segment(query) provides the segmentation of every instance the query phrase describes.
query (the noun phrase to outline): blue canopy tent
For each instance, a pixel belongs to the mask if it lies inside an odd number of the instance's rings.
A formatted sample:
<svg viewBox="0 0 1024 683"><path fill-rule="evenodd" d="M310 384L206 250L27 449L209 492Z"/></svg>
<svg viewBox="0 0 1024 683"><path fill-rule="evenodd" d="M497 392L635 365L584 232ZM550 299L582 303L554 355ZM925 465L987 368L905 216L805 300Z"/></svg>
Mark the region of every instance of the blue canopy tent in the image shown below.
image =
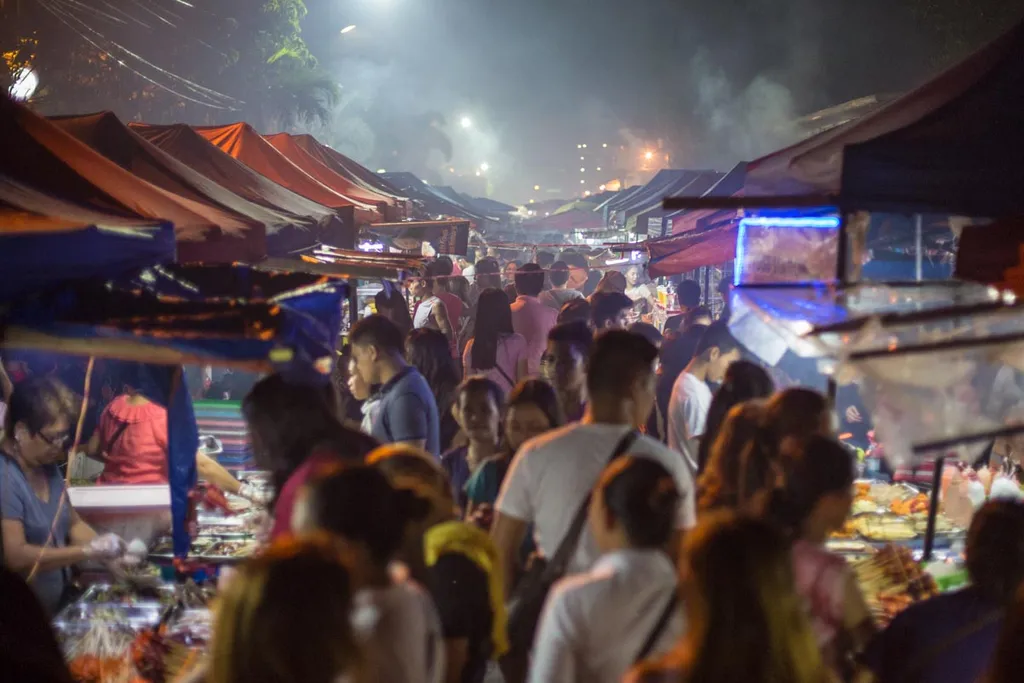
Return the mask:
<svg viewBox="0 0 1024 683"><path fill-rule="evenodd" d="M0 175L0 273L0 303L32 291L51 286L62 280L111 274L156 263L171 262L175 256L174 228L169 223L104 213L55 198Z"/></svg>
<svg viewBox="0 0 1024 683"><path fill-rule="evenodd" d="M347 291L347 283L323 276L263 271L245 266L189 266L171 265L140 270L111 280L91 279L36 293L13 303L3 317L3 347L116 359L144 364L137 369L139 389L168 410L168 465L175 555L186 555L190 543L186 525L189 491L196 481L195 456L199 441L192 404L179 369L183 363L217 364L259 371L281 371L299 381L327 381L334 359L334 350L341 323L341 302Z"/></svg>

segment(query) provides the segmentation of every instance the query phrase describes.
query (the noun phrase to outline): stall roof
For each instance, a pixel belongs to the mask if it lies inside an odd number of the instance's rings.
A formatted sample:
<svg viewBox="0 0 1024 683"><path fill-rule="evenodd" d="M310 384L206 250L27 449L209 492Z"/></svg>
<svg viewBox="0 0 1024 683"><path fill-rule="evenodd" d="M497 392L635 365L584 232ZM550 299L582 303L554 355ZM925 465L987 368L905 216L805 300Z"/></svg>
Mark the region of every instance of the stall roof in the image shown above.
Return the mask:
<svg viewBox="0 0 1024 683"><path fill-rule="evenodd" d="M602 215L593 211L575 209L561 213L524 222L521 229L532 232L542 232L546 231L557 232L602 229L607 226Z"/></svg>
<svg viewBox="0 0 1024 683"><path fill-rule="evenodd" d="M377 213L371 205L351 199L325 185L297 166L246 123L240 122L224 126L195 127L196 131L219 148L266 177L313 201L335 209L355 207L357 221L362 222L377 220Z"/></svg>
<svg viewBox="0 0 1024 683"><path fill-rule="evenodd" d="M7 301L37 291L48 289L72 279L87 277L108 276L147 265L173 261L175 253L174 231L170 224L139 218L127 218L83 207L43 194L0 175L0 270L4 275L0 280L0 301Z"/></svg>
<svg viewBox="0 0 1024 683"><path fill-rule="evenodd" d="M256 260L265 256L265 233L261 226L256 228L226 212L200 204L157 187L133 175L22 105L2 96L0 100L0 139L4 140L4 153L0 155L0 173L31 188L66 201L103 212L170 221L174 224L179 258L212 262Z"/></svg>
<svg viewBox="0 0 1024 683"><path fill-rule="evenodd" d="M134 175L164 189L202 204L232 212L244 220L265 226L269 238L296 223L296 217L278 212L251 202L208 178L152 144L126 126L110 111L90 115L51 117L53 123ZM285 251L290 251L296 246L292 243L286 245Z"/></svg>
<svg viewBox="0 0 1024 683"><path fill-rule="evenodd" d="M647 219L663 217L670 212L662 209L662 201L665 196L682 197L701 196L724 176L721 172L714 171L696 171L691 174L684 175L674 182L665 187L662 193L649 197L641 208L632 208L626 211L627 218L624 226L627 231L634 231L639 226L645 226Z"/></svg>
<svg viewBox="0 0 1024 683"><path fill-rule="evenodd" d="M386 203L392 200L390 196L370 189L329 167L299 144L294 137L286 133L278 133L262 137L276 149L301 169L324 185L344 196L365 204L374 205L381 202ZM382 220L383 216L378 216L376 220Z"/></svg>
<svg viewBox="0 0 1024 683"><path fill-rule="evenodd" d="M660 198L665 196L665 190L683 178L691 177L697 172L684 169L661 169L653 176L649 182L639 188L636 192L613 201L608 207L608 211L617 213L636 209L645 205L650 202L652 198Z"/></svg>
<svg viewBox="0 0 1024 683"><path fill-rule="evenodd" d="M742 190L746 174L746 162L740 162L701 196L706 197L718 197L731 196ZM715 213L715 209L705 209L701 210L685 210L669 213L670 229L669 234L674 236L690 232L699 229L701 220L709 217Z"/></svg>
<svg viewBox="0 0 1024 683"><path fill-rule="evenodd" d="M292 136L298 145L336 172L361 182L365 187L400 201L406 201L407 197L396 187L374 172L340 153L329 146L319 142L313 136L306 134Z"/></svg>
<svg viewBox="0 0 1024 683"><path fill-rule="evenodd" d="M891 132L862 141L850 139L842 154L841 196L843 205L858 209L924 212L940 211L979 216L1024 215L1024 165L1024 128L1020 125L1024 110L1024 20L1004 35L956 67L897 102L888 110L890 119L903 124ZM818 157L814 156L801 164L812 164Z"/></svg>
<svg viewBox="0 0 1024 683"><path fill-rule="evenodd" d="M504 210L498 211L492 211L487 207L483 206L480 202L464 194L460 193L450 186L429 186L433 191L439 194L452 203L476 215L479 215L496 222L501 220L503 214L510 213ZM515 212L514 207L511 212Z"/></svg>
<svg viewBox="0 0 1024 683"><path fill-rule="evenodd" d="M467 218L476 222L484 222L486 218L471 211L467 208L450 200L410 172L390 172L382 174L383 178L400 189L412 199L421 203L426 211L432 214L445 215L456 217Z"/></svg>
<svg viewBox="0 0 1024 683"><path fill-rule="evenodd" d="M306 272L358 279L383 279L400 280L423 273L424 264L423 258L398 254L387 254L321 247L311 255L303 256L301 264L297 265L273 259L269 259L260 266L275 267L291 267Z"/></svg>
<svg viewBox="0 0 1024 683"><path fill-rule="evenodd" d="M251 202L265 206L273 210L308 219L316 223L330 220L335 214L330 208L304 197L260 174L223 151L185 124L161 125L130 123L130 128L147 140L183 163Z"/></svg>
<svg viewBox="0 0 1024 683"><path fill-rule="evenodd" d="M481 207L480 209L493 215L500 217L517 212L517 207L485 197L475 197L462 193L458 194L473 205Z"/></svg>
<svg viewBox="0 0 1024 683"><path fill-rule="evenodd" d="M1017 190L1024 184L1024 173L1019 162L1024 149L1024 136L1017 121L1024 106L1024 23L1018 23L1012 30L951 69L873 113L827 131L750 163L744 195L748 198L765 195L835 197L846 207L885 210L958 212L981 215L1024 212L1024 199Z"/></svg>

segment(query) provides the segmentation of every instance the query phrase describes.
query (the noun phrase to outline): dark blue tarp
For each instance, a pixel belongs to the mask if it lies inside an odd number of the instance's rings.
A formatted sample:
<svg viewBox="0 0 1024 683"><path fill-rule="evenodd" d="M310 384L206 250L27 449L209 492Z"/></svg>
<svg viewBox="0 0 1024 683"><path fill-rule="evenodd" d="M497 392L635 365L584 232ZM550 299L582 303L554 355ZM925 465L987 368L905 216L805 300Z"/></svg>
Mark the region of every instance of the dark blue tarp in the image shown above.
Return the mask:
<svg viewBox="0 0 1024 683"><path fill-rule="evenodd" d="M915 212L957 213L970 216L1003 216L1024 214L1024 94L1024 21L964 62L917 91L923 94L936 90L959 91L965 79L974 79L961 93L915 122L886 134L844 148L841 188L842 205L857 209ZM890 109L911 108L915 102L912 94L891 105Z"/></svg>
<svg viewBox="0 0 1024 683"><path fill-rule="evenodd" d="M455 202L411 173L407 172L389 172L380 175L388 182L396 187L430 214L470 219L476 222L483 222L487 217L475 213L459 202Z"/></svg>

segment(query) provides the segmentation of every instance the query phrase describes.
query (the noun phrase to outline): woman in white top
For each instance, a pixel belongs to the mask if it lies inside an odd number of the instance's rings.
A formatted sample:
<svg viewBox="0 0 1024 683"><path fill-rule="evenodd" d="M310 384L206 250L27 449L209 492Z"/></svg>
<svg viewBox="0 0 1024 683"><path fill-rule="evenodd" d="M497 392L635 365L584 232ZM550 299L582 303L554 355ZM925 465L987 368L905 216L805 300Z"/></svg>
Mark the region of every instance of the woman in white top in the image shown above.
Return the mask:
<svg viewBox="0 0 1024 683"><path fill-rule="evenodd" d="M363 648L367 666L367 680L376 683L440 683L445 670L444 642L438 615L429 594L409 577L404 567L394 562L411 521L424 519L431 511L430 502L409 490L395 489L378 469L359 464L343 464L335 471L321 474L307 489L292 522L296 532L326 531L338 540L341 552L347 558L355 592L353 618L355 630Z"/></svg>
<svg viewBox="0 0 1024 683"><path fill-rule="evenodd" d="M529 677L530 683L617 683L636 662L668 651L683 632L682 610L676 598L677 572L666 551L674 532L680 496L671 474L658 461L624 456L609 464L591 496L588 523L603 554L590 571L564 579L555 585L544 611L534 647Z"/></svg>
<svg viewBox="0 0 1024 683"><path fill-rule="evenodd" d="M484 375L499 385L506 393L527 376L528 349L526 339L513 331L511 311L507 296L502 290L490 288L483 291L478 299L473 338L468 341L463 354L464 376Z"/></svg>

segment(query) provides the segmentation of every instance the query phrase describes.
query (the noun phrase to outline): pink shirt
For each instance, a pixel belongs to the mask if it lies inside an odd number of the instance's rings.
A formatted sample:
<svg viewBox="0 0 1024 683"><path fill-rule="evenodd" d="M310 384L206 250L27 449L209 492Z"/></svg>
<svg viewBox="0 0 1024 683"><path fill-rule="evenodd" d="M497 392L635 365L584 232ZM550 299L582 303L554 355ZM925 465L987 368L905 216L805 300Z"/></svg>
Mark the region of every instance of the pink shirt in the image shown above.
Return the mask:
<svg viewBox="0 0 1024 683"><path fill-rule="evenodd" d="M463 353L463 362L464 374L467 378L472 375L483 374L503 388L506 393L512 389L515 383L520 379L517 375L520 359L524 358L528 352L526 340L521 334L512 334L500 338L496 352L496 366L487 370L472 368L472 350L474 343L473 339L469 340Z"/></svg>
<svg viewBox="0 0 1024 683"><path fill-rule="evenodd" d="M136 405L130 404L128 395L120 395L112 400L100 417L98 429L101 450L105 455L105 467L97 482L101 484L159 484L168 482L167 461L167 416L166 409L152 402Z"/></svg>
<svg viewBox="0 0 1024 683"><path fill-rule="evenodd" d="M291 533L292 520L295 505L299 493L308 481L318 473L321 468L339 460L336 455L327 451L321 451L312 455L292 473L283 486L274 508L274 517L270 535L271 541Z"/></svg>
<svg viewBox="0 0 1024 683"><path fill-rule="evenodd" d="M847 563L842 557L828 551L823 546L800 540L793 544L792 554L795 583L798 594L804 599L814 632L820 646L828 646L837 635L843 624L843 613L847 574L850 570Z"/></svg>
<svg viewBox="0 0 1024 683"><path fill-rule="evenodd" d="M530 375L539 374L541 360L547 345L547 337L550 330L556 323L558 312L542 303L537 298L520 294L511 306L513 330L524 337L527 345L528 361L528 371Z"/></svg>

